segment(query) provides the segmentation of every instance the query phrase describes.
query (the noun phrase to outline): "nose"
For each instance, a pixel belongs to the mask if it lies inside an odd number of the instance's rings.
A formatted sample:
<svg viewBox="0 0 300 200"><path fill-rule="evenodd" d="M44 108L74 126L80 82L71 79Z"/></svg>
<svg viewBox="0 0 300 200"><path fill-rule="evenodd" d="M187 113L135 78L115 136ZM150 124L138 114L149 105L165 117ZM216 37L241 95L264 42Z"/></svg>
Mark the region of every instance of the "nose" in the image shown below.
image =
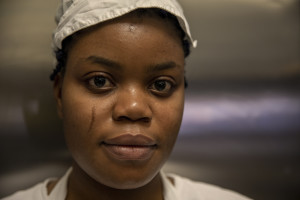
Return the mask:
<svg viewBox="0 0 300 200"><path fill-rule="evenodd" d="M130 87L132 88L125 89L121 89L116 93L118 93L116 101L113 108L112 116L114 120L119 121L130 121L134 122L138 121L145 122L150 122L152 118L152 111L147 98L149 98L145 92L135 87Z"/></svg>

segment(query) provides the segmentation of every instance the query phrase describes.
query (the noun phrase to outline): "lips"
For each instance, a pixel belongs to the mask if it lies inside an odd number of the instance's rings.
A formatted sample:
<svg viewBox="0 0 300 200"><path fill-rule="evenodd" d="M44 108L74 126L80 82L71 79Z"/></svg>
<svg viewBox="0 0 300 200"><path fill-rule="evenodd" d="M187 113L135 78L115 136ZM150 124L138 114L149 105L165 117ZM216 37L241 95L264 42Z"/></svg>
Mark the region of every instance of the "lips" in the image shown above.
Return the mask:
<svg viewBox="0 0 300 200"><path fill-rule="evenodd" d="M101 143L109 157L119 160L146 160L150 158L154 152L157 146L155 142L155 141L148 137L143 135L135 135L125 134L127 135L122 135L117 137L105 140Z"/></svg>

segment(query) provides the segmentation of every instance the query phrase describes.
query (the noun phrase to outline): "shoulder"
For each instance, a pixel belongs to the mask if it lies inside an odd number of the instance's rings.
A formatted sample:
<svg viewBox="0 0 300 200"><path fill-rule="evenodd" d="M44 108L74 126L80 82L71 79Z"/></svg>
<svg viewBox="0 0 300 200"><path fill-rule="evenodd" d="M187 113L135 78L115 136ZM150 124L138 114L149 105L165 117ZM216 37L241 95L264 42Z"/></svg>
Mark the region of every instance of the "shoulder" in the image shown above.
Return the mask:
<svg viewBox="0 0 300 200"><path fill-rule="evenodd" d="M13 194L2 199L0 200L43 200L47 198L47 185L50 180L51 179L48 179L43 182L38 184L30 188L25 190L21 190Z"/></svg>
<svg viewBox="0 0 300 200"><path fill-rule="evenodd" d="M174 186L178 197L180 197L177 199L198 200L221 200L219 199L226 200L249 200L251 199L238 193L230 190L226 189L213 185L201 182L197 182L174 174L167 174L168 179L172 180Z"/></svg>
<svg viewBox="0 0 300 200"><path fill-rule="evenodd" d="M69 168L65 174L60 179L54 178L49 178L45 180L45 181L34 186L26 190L19 191L9 196L2 199L0 200L48 200L52 199L57 200L64 200L67 194L67 184L69 176L73 168ZM48 191L47 187L48 185L51 192L48 196Z"/></svg>

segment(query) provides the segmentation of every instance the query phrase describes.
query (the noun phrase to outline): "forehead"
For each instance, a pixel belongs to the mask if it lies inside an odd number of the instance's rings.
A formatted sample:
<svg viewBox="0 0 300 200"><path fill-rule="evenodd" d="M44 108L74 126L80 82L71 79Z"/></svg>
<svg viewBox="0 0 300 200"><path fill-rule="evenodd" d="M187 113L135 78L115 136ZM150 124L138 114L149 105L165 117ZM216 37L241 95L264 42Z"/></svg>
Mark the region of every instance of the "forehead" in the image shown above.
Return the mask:
<svg viewBox="0 0 300 200"><path fill-rule="evenodd" d="M111 24L128 22L129 21L134 24L141 24L146 20L152 19L152 22L159 22L165 26L169 29L176 35L180 38L182 38L184 34L183 30L182 30L176 17L166 11L154 8L149 8L151 9L138 9L121 16L100 23L87 28L83 29L76 34L73 35L78 35L78 33L83 33L91 31L98 28L98 27L105 26ZM158 23L155 24L158 25Z"/></svg>
<svg viewBox="0 0 300 200"><path fill-rule="evenodd" d="M81 36L89 34L99 29L106 29L106 30L114 33L109 36L114 37L119 33L130 32L135 33L141 29L137 29L137 26L142 27L152 28L152 31L156 29L163 30L160 32L168 32L169 37L175 39L181 43L182 35L182 31L176 24L175 19L169 18L164 17L164 18L160 17L158 13L152 10L141 12L141 10L137 10L117 18L100 23L95 25L91 27L86 28L76 33L71 36L73 42L81 38Z"/></svg>
<svg viewBox="0 0 300 200"><path fill-rule="evenodd" d="M135 60L142 57L143 61L156 62L169 62L171 61L183 66L184 58L183 51L180 38L175 26L168 21L152 15L146 15L140 16L136 14L129 14L119 18L94 26L74 35L70 50L71 54L75 54L75 56L70 55L70 59L82 59L96 55L96 56L100 55L119 62L125 62L131 59Z"/></svg>

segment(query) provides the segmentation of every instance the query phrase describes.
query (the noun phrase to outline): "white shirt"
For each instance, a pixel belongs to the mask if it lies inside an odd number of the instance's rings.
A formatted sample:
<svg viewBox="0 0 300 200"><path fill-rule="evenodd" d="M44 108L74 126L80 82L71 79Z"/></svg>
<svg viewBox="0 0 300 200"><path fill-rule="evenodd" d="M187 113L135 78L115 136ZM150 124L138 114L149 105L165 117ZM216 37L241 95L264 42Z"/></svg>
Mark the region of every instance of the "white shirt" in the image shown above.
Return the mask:
<svg viewBox="0 0 300 200"><path fill-rule="evenodd" d="M163 172L161 172L162 182L163 180L164 196L164 200L250 200L250 199L242 195L232 191L208 184L200 182L196 182L186 178L184 178L174 174L166 174ZM49 196L47 193L47 185L52 179L48 179L43 182L36 185L31 188L17 192L12 195L2 199L3 200L65 200L67 193L67 184L69 176L73 168L70 168L62 178L58 182L50 194ZM172 182L169 180L172 179Z"/></svg>

